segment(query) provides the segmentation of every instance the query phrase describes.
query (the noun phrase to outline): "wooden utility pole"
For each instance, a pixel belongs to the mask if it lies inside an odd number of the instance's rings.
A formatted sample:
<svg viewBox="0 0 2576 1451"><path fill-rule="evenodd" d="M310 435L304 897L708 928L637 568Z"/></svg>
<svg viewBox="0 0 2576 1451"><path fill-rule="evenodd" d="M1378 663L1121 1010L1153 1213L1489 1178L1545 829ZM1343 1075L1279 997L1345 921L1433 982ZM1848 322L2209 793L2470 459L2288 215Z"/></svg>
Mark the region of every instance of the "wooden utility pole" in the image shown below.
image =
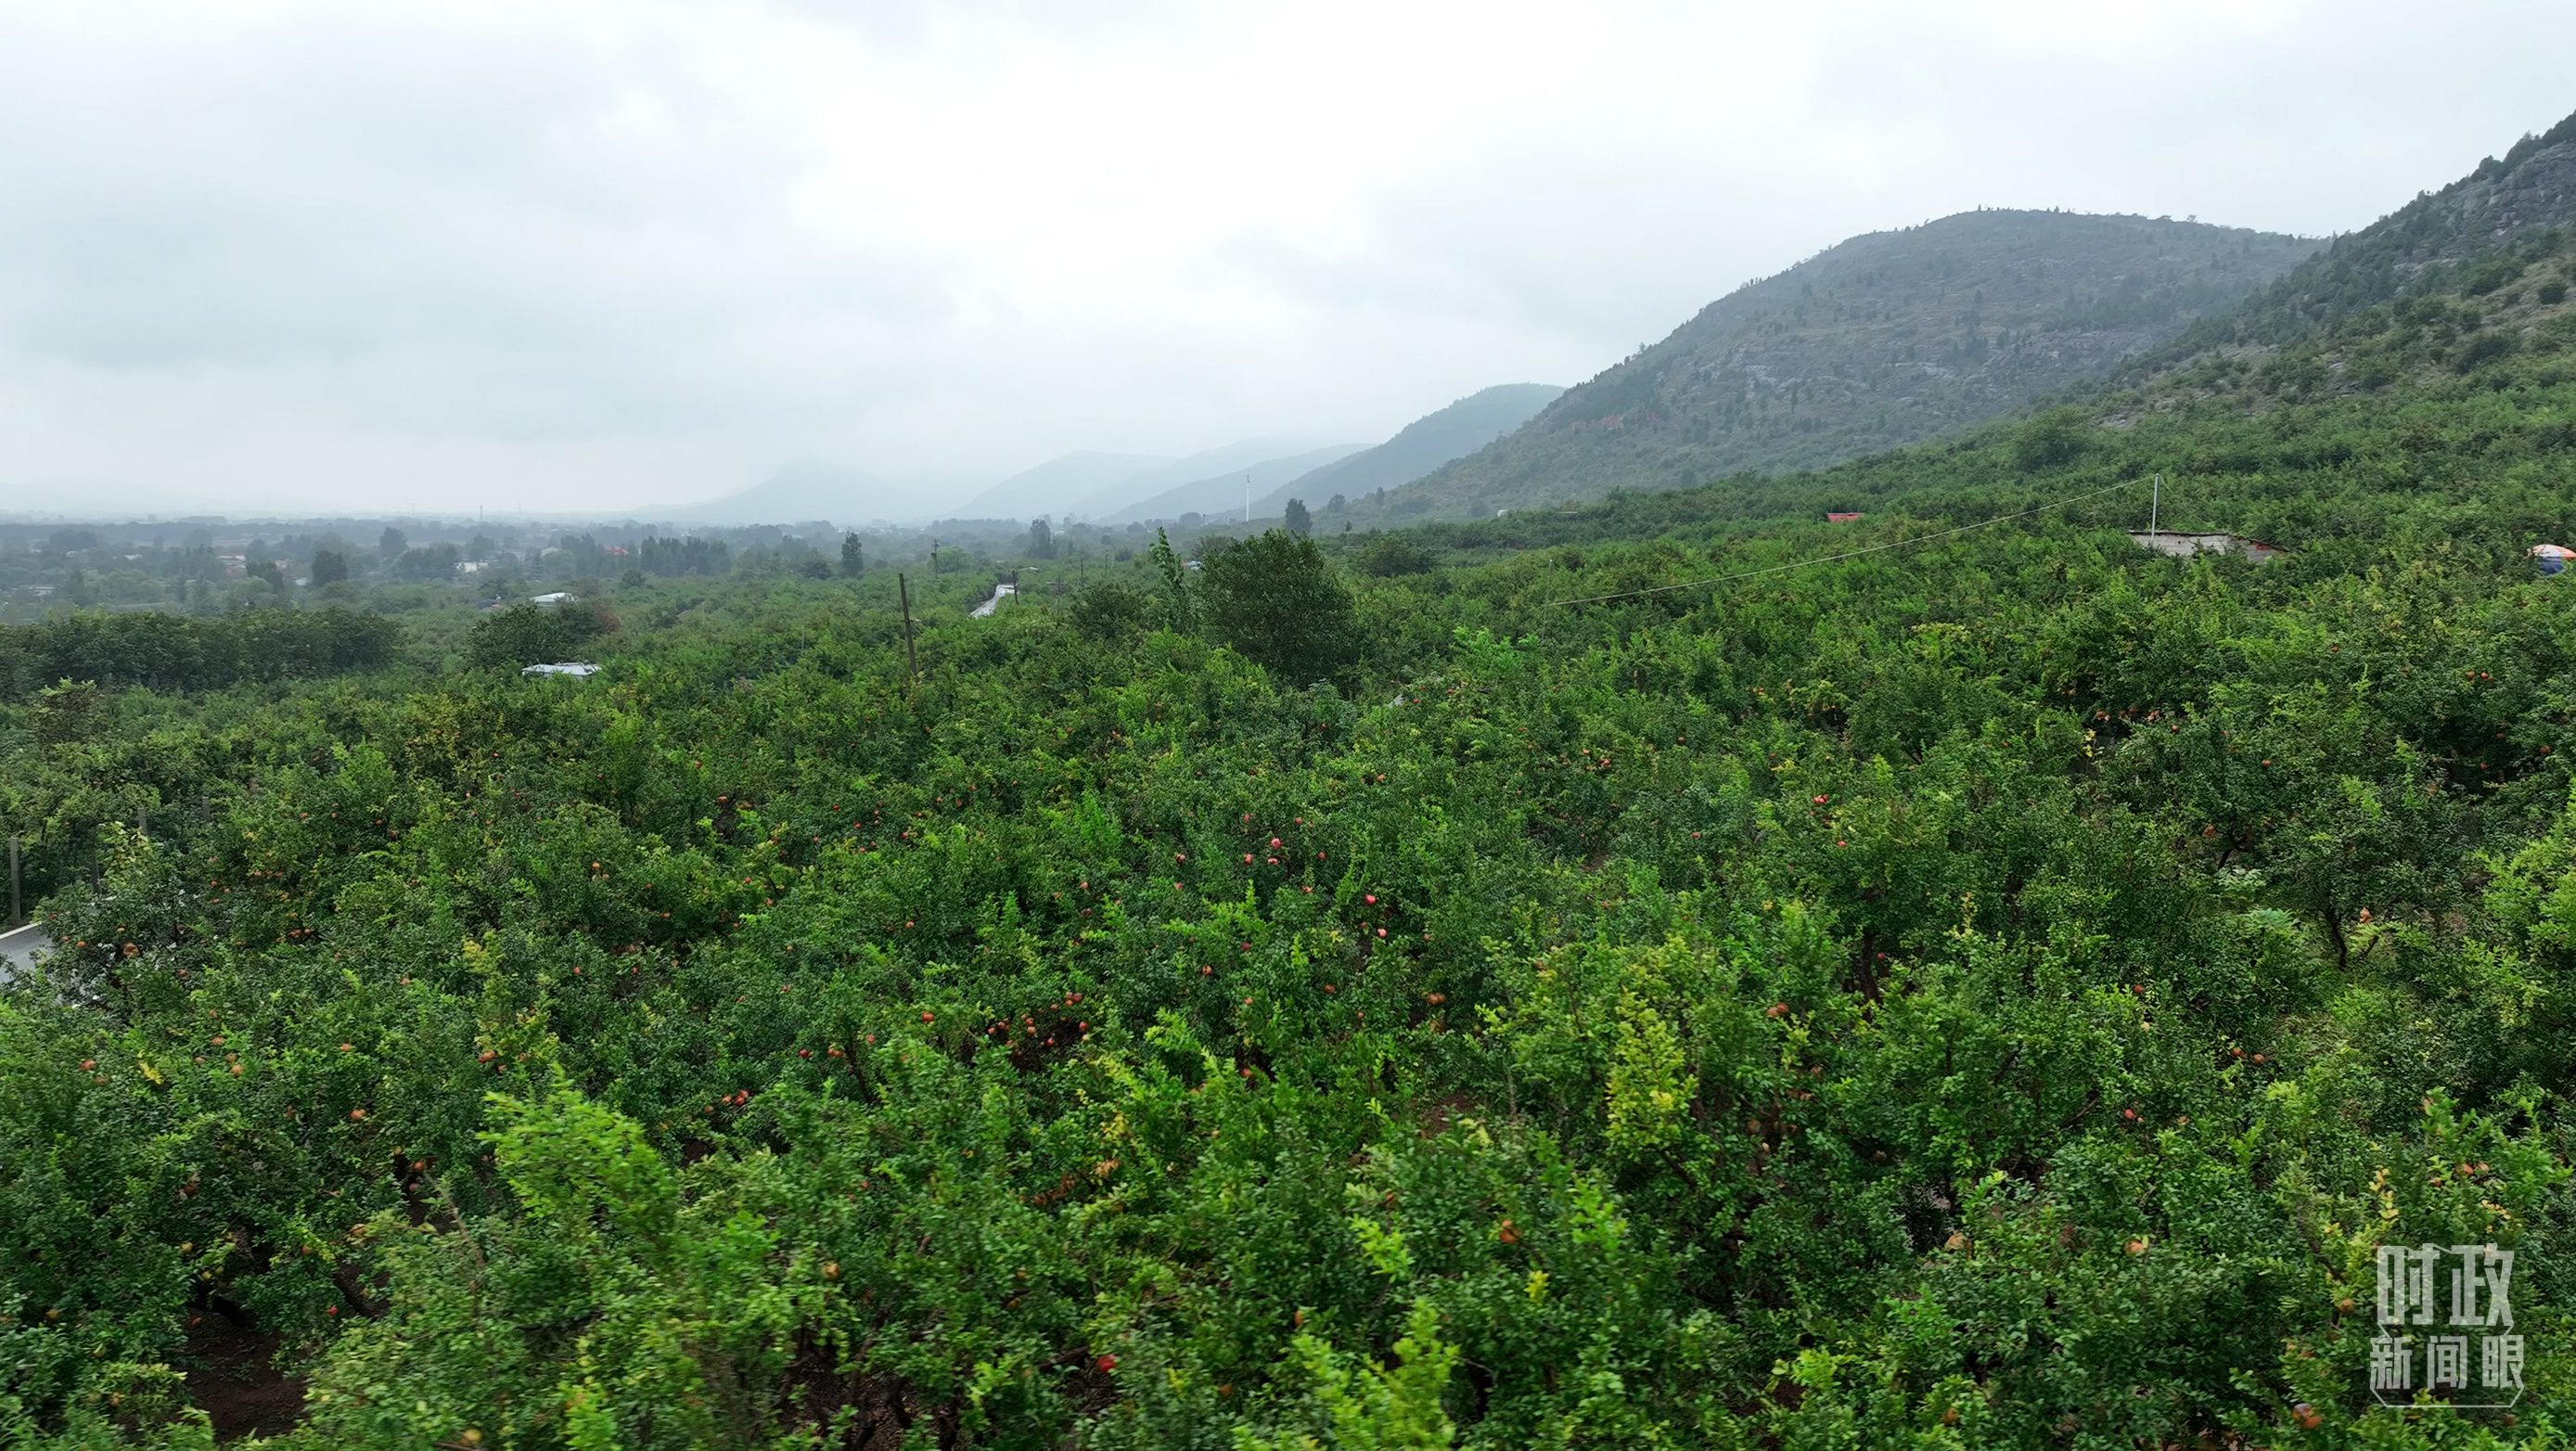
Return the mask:
<svg viewBox="0 0 2576 1451"><path fill-rule="evenodd" d="M909 679L915 684L918 680L917 656L915 651L913 622L909 605L908 578L899 572L898 577L899 595L902 605L903 620Z"/></svg>

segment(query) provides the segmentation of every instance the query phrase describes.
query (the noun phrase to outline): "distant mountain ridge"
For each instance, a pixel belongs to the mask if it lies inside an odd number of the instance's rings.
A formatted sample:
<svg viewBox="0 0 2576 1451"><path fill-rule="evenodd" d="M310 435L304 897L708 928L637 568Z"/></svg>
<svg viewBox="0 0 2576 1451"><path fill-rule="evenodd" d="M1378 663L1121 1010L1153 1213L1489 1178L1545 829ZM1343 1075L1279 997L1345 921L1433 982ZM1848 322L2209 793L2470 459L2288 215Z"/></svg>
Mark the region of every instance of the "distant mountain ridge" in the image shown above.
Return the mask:
<svg viewBox="0 0 2576 1451"><path fill-rule="evenodd" d="M1134 508L1178 488L1227 474L1239 477L1243 471L1280 458L1302 454L1320 447L1323 440L1288 437L1253 437L1203 450L1136 474L1073 504L1072 517L1095 521L1124 518Z"/></svg>
<svg viewBox="0 0 2576 1451"><path fill-rule="evenodd" d="M1259 500L1281 485L1361 451L1359 444L1338 444L1248 463L1183 483L1110 514L1100 522L1113 525L1154 520L1175 520L1192 513L1241 519L1248 499Z"/></svg>
<svg viewBox="0 0 2576 1451"><path fill-rule="evenodd" d="M1277 517L1291 498L1300 499L1312 509L1322 508L1335 496L1354 498L1403 485L1487 445L1529 421L1566 390L1559 385L1511 384L1487 387L1416 420L1384 442L1301 475L1254 504L1255 517Z"/></svg>
<svg viewBox="0 0 2576 1451"><path fill-rule="evenodd" d="M679 520L729 525L781 524L825 520L846 526L887 515L891 489L884 481L856 469L812 457L791 462L751 487L703 504L661 512Z"/></svg>
<svg viewBox="0 0 2576 1451"><path fill-rule="evenodd" d="M1739 472L1819 467L1998 417L2085 380L2100 377L2287 272L2323 244L2282 235L2158 218L1990 209L1851 239L1714 302L1663 340L1565 393L1515 433L1404 488L1388 502L1395 513L1465 514L1633 489L1665 489Z"/></svg>
<svg viewBox="0 0 2576 1451"><path fill-rule="evenodd" d="M1029 519L1043 515L1060 517L1078 502L1125 485L1127 481L1179 461L1167 456L1081 450L1062 455L1002 480L957 507L961 517Z"/></svg>

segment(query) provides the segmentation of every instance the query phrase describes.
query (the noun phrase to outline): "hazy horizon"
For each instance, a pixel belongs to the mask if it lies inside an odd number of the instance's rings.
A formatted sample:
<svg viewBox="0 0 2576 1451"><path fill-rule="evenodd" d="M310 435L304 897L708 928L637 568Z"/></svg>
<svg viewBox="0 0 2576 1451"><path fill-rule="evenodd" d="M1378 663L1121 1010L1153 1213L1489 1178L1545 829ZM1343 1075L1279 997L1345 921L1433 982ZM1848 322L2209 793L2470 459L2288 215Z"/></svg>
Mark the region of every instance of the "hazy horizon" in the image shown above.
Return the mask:
<svg viewBox="0 0 2576 1451"><path fill-rule="evenodd" d="M2161 215L2313 236L2355 229L2561 117L2576 10L2535 4L2470 4L2430 31L2396 4L2182 3L2090 14L2019 2L1944 9L1848 4L1721 16L1683 5L1624 4L1570 26L1557 8L906 3L848 16L808 3L332 7L289 0L255 7L19 5L0 19L0 424L0 511L668 515L814 459L886 482L868 516L911 518L958 506L995 481L1075 449L1180 456L1255 435L1378 442L1419 416L1495 383L1583 381L1732 289L1852 236L1984 206Z"/></svg>

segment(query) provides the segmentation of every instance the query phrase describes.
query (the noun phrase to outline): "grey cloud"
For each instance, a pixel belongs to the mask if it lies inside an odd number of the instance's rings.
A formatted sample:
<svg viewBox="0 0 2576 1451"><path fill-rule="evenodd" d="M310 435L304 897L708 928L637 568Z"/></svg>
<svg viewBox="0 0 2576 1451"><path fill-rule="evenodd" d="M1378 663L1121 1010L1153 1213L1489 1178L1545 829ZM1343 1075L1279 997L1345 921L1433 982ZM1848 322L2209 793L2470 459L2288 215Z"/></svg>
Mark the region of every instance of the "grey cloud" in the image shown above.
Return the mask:
<svg viewBox="0 0 2576 1451"><path fill-rule="evenodd" d="M490 36L344 10L251 51L146 50L89 42L49 81L28 51L0 109L9 133L31 131L75 94L125 128L0 151L0 194L22 199L0 213L0 345L29 361L115 370L254 370L396 431L465 430L503 439L661 433L722 426L798 403L855 417L887 385L776 365L844 352L887 358L953 310L937 259L816 240L786 215L786 195L810 158L662 45L601 48L537 28Z"/></svg>
<svg viewBox="0 0 2576 1451"><path fill-rule="evenodd" d="M1491 381L1586 377L1733 287L1847 236L1985 203L2136 210L2311 232L2356 226L2560 114L2576 9L2490 0L2428 27L2392 0L2076 14L2041 5L1807 7L1719 19L1688 5L1462 12L1452 33L1386 65L1392 27L1361 7L1316 9L1298 53L1278 53L1279 13L1257 5L994 0L692 5L650 0L469 9L413 2L234 9L29 3L0 12L0 411L13 479L109 479L201 493L256 478L311 500L374 487L551 496L601 506L722 493L808 453L900 478L1001 473L1073 447L1184 453L1238 435L1368 438ZM1273 179L1210 138L1293 149L1309 125L1320 164ZM993 194L1027 153L1072 169L1043 206ZM1073 84L1038 101L994 82L1030 60ZM1066 130L1125 104L1137 118L1063 143ZM856 113L836 103L889 84L903 102Z"/></svg>

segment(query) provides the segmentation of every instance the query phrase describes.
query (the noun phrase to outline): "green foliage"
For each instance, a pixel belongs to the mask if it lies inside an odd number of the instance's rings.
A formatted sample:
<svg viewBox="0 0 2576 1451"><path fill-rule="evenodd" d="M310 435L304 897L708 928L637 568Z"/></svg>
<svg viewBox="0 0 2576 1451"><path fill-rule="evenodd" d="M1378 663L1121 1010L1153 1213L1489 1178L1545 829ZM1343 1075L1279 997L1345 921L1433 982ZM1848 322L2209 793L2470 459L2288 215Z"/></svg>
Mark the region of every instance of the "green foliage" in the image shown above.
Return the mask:
<svg viewBox="0 0 2576 1451"><path fill-rule="evenodd" d="M1084 639L1101 644L1124 643L1141 634L1153 623L1154 600L1141 589L1113 580L1089 586L1074 596L1066 611L1067 621Z"/></svg>
<svg viewBox="0 0 2576 1451"><path fill-rule="evenodd" d="M466 650L468 661L481 668L512 667L573 659L585 644L602 634L605 624L597 610L577 602L544 607L521 601L488 613L467 635Z"/></svg>
<svg viewBox="0 0 2576 1451"><path fill-rule="evenodd" d="M462 555L456 544L443 542L424 547L405 549L388 561L387 572L395 579L416 583L447 579L454 576Z"/></svg>
<svg viewBox="0 0 2576 1451"><path fill-rule="evenodd" d="M1351 595L1312 540L1279 528L1212 554L1203 562L1202 581L1207 625L1219 640L1291 681L1300 684L1336 678L1358 658L1359 648Z"/></svg>
<svg viewBox="0 0 2576 1451"><path fill-rule="evenodd" d="M522 1214L505 1218L449 1218L446 1234L417 1235L399 1214L382 1214L360 1227L359 1242L381 1244L386 1314L352 1326L311 1391L304 1440L315 1445L392 1448L437 1443L493 1444L612 1448L790 1445L776 1430L797 1413L783 1379L826 1282L812 1264L791 1262L761 1216L781 1184L756 1163L741 1175L675 1174L632 1121L561 1091L537 1105L495 1095L491 1129L481 1134Z"/></svg>
<svg viewBox="0 0 2576 1451"><path fill-rule="evenodd" d="M2536 246L2474 303L2463 281L2365 307L2256 359L2209 357L2079 415L2029 420L1816 476L1746 480L1367 541L1349 581L1283 530L1184 562L1166 541L1077 594L974 620L980 571L913 580L922 672L910 678L891 572L821 585L782 567L623 585L615 679L568 691L460 668L532 616L357 617L265 607L205 621L74 614L1 637L0 800L59 948L0 994L0 1440L45 1448L208 1443L240 1430L212 1360L228 1343L310 1387L286 1447L2558 1446L2576 1412L2576 1150L2568 1131L2576 1004L2576 611L2522 551L2576 533L2562 468L2576 431L2576 335L2538 294L2569 259ZM2491 1242L2512 1249L2529 1384L2513 1418L2382 1408L2366 1390L2378 1250ZM2251 534L2287 553L2170 559L2129 542L2156 473L2167 527Z"/></svg>
<svg viewBox="0 0 2576 1451"><path fill-rule="evenodd" d="M1198 616L1196 591L1192 587L1185 564L1172 549L1165 530L1157 527L1154 544L1148 550L1148 560L1162 587L1161 604L1165 620L1172 628L1187 631L1195 628Z"/></svg>
<svg viewBox="0 0 2576 1451"><path fill-rule="evenodd" d="M259 610L201 619L151 613L57 615L28 626L0 626L0 701L20 701L67 678L112 687L190 690L218 688L242 681L271 681L376 668L390 660L401 628L383 616L334 607L315 611Z"/></svg>
<svg viewBox="0 0 2576 1451"><path fill-rule="evenodd" d="M1364 574L1384 578L1428 572L1436 563L1436 557L1414 538L1406 534L1385 534L1377 537L1357 556L1356 565Z"/></svg>
<svg viewBox="0 0 2576 1451"><path fill-rule="evenodd" d="M2060 468L2081 457L2090 441L2091 421L2080 409L2064 407L2047 410L2021 425L2014 436L2012 458L2015 467L2022 472L2040 472Z"/></svg>
<svg viewBox="0 0 2576 1451"><path fill-rule="evenodd" d="M1455 1429L1442 1407L1442 1395L1458 1358L1458 1350L1439 1339L1436 1313L1427 1303L1415 1302L1404 1335L1393 1348L1396 1365L1386 1370L1364 1360L1357 1364L1314 1335L1300 1333L1291 1341L1291 1353L1312 1385L1314 1432L1289 1436L1245 1435L1236 1442L1241 1451L1295 1451L1328 1446L1340 1451L1414 1451L1452 1446Z"/></svg>

